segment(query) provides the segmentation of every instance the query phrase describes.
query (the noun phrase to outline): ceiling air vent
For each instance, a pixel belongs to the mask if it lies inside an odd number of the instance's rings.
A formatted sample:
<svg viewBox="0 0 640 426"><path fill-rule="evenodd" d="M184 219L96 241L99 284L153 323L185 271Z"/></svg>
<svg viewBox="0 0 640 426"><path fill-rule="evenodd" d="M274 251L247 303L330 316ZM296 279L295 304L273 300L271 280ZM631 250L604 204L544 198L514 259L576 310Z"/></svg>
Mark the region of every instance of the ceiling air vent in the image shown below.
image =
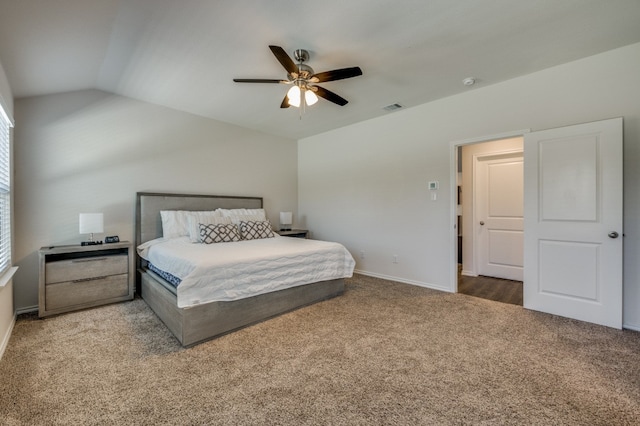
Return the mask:
<svg viewBox="0 0 640 426"><path fill-rule="evenodd" d="M387 111L392 111L397 110L402 108L402 105L398 104L399 103L396 103L388 105L382 108Z"/></svg>

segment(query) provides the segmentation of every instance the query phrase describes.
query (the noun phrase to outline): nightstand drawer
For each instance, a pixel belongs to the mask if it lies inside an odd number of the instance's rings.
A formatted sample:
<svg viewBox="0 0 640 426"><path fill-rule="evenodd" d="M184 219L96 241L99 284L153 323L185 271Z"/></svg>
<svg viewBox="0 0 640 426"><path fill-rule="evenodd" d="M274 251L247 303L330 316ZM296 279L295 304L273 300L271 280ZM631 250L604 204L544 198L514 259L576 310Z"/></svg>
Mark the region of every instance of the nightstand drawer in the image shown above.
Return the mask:
<svg viewBox="0 0 640 426"><path fill-rule="evenodd" d="M134 295L134 250L131 242L124 242L94 245L68 245L44 247L39 250L40 270L38 300L39 317L43 317L133 299Z"/></svg>
<svg viewBox="0 0 640 426"><path fill-rule="evenodd" d="M47 285L45 290L46 294L46 310L48 311L91 303L97 304L109 299L127 297L129 292L129 281L128 274L126 273L119 275L114 275L101 278L62 282Z"/></svg>
<svg viewBox="0 0 640 426"><path fill-rule="evenodd" d="M70 282L80 280L124 274L128 274L128 257L125 253L121 255L108 255L56 261L46 263L45 268L45 284L48 285L55 283Z"/></svg>

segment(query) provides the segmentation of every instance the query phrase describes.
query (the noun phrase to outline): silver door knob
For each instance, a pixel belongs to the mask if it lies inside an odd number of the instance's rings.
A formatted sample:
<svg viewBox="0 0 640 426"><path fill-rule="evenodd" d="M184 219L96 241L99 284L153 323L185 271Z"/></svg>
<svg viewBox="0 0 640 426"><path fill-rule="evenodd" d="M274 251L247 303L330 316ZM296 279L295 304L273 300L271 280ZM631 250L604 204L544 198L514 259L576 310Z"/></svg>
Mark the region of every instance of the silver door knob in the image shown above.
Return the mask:
<svg viewBox="0 0 640 426"><path fill-rule="evenodd" d="M480 225L484 225L484 221L480 221L479 223Z"/></svg>
<svg viewBox="0 0 640 426"><path fill-rule="evenodd" d="M608 236L613 239L618 238L619 234L618 233L614 231L614 232L609 233Z"/></svg>

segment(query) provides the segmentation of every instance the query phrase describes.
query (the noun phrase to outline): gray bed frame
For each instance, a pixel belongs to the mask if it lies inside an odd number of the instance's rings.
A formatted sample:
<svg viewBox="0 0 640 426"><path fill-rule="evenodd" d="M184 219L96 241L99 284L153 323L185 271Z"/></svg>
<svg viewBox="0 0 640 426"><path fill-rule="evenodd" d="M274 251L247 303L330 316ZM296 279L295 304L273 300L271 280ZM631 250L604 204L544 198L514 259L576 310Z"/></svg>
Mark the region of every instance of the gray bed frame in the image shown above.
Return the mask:
<svg viewBox="0 0 640 426"><path fill-rule="evenodd" d="M340 279L302 285L287 289L230 302L212 302L188 308L177 308L177 299L160 277L147 269L144 260L137 256L137 268L136 281L137 291L183 346L188 347L307 305L338 296L344 292L344 280ZM201 211L214 210L218 208L232 209L237 208L263 208L263 200L259 197L220 196L210 195L178 194L139 192L136 199L136 247L142 243L162 236L161 210L178 210Z"/></svg>

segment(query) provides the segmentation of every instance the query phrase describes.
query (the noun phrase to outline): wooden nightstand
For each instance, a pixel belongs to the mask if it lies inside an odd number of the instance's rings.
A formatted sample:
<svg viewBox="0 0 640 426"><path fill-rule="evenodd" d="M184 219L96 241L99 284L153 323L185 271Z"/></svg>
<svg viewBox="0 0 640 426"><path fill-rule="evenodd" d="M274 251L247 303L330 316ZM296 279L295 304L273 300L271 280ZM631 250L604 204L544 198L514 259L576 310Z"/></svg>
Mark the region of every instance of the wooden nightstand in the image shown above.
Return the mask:
<svg viewBox="0 0 640 426"><path fill-rule="evenodd" d="M299 238L308 238L308 230L298 229L292 229L290 230L280 230L276 231L279 235L283 236Z"/></svg>
<svg viewBox="0 0 640 426"><path fill-rule="evenodd" d="M128 242L116 243L87 246L73 245L44 247L39 250L40 271L39 276L39 316L43 317L110 303L134 299L134 260L133 245Z"/></svg>

